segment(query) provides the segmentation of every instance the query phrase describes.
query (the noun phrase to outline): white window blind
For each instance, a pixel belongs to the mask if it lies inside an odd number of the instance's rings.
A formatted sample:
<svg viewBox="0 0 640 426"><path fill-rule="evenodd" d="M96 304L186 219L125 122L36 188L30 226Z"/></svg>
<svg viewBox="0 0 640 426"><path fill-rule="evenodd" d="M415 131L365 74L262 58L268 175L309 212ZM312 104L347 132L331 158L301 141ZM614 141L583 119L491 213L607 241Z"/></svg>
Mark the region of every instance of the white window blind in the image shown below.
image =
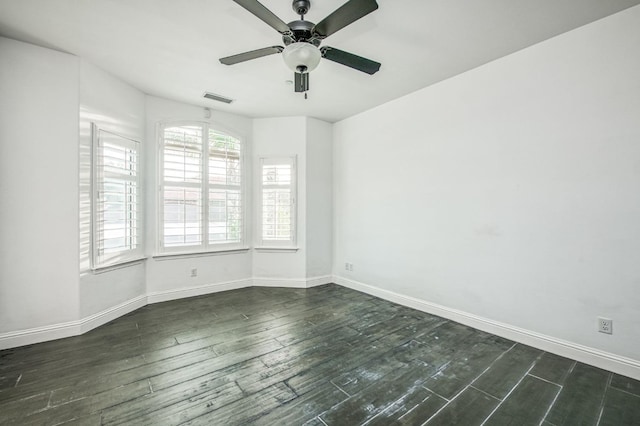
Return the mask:
<svg viewBox="0 0 640 426"><path fill-rule="evenodd" d="M92 123L93 148L92 153L92 184L93 188L92 205L92 268L97 269L142 258L140 169L139 142L99 128Z"/></svg>
<svg viewBox="0 0 640 426"><path fill-rule="evenodd" d="M208 124L187 124L162 127L161 136L160 235L160 252L210 251L240 247L243 241L243 229L242 143L239 139L220 131L210 128Z"/></svg>
<svg viewBox="0 0 640 426"><path fill-rule="evenodd" d="M296 241L296 160L294 156L287 158L261 158L261 219L260 223L261 231L261 246L294 246Z"/></svg>
<svg viewBox="0 0 640 426"><path fill-rule="evenodd" d="M208 169L209 193L208 236L210 244L221 242L240 242L242 238L243 221L242 194L241 145L239 140L235 138L209 128L208 151L209 164Z"/></svg>
<svg viewBox="0 0 640 426"><path fill-rule="evenodd" d="M162 201L163 221L163 247L168 248L202 244L202 180L203 176L202 130L201 126L166 127L163 134L163 167L162 172L163 182Z"/></svg>

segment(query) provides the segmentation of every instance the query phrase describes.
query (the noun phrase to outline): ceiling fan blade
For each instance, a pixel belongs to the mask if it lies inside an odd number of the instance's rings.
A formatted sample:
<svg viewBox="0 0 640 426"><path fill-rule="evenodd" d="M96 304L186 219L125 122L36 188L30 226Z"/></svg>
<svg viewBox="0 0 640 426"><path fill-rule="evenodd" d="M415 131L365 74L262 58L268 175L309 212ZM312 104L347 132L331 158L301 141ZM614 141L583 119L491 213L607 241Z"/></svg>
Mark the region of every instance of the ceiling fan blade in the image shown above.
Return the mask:
<svg viewBox="0 0 640 426"><path fill-rule="evenodd" d="M289 33L290 29L288 25L267 8L256 0L233 0L238 4L270 26L282 34Z"/></svg>
<svg viewBox="0 0 640 426"><path fill-rule="evenodd" d="M280 53L285 49L281 46L273 46L264 48L246 52L218 59L221 63L227 65L231 65L250 60L255 59L273 54Z"/></svg>
<svg viewBox="0 0 640 426"><path fill-rule="evenodd" d="M376 0L350 0L336 10L316 25L313 30L314 35L323 38L327 37L379 8Z"/></svg>
<svg viewBox="0 0 640 426"><path fill-rule="evenodd" d="M366 73L371 75L377 72L380 68L381 64L377 62L337 49L330 47L322 47L321 49L322 56L327 59L341 64Z"/></svg>

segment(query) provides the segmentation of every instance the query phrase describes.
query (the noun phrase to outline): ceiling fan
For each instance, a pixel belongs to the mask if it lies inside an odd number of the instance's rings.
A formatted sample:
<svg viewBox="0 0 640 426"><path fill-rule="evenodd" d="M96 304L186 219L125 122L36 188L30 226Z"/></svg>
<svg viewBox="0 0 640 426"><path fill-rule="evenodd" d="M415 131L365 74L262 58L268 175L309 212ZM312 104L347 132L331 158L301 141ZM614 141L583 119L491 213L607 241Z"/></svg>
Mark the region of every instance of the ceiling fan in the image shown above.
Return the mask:
<svg viewBox="0 0 640 426"><path fill-rule="evenodd" d="M295 92L306 92L309 88L309 72L318 67L321 57L371 75L377 72L382 64L329 46L319 47L322 40L379 8L376 0L352 0L348 1L317 24L305 20L304 16L309 10L311 6L310 0L294 0L292 4L293 9L301 18L287 24L279 18L257 0L232 0L234 1L280 33L285 46L272 46L221 58L220 63L227 65L231 65L274 54L281 53L287 66L294 71L294 84Z"/></svg>

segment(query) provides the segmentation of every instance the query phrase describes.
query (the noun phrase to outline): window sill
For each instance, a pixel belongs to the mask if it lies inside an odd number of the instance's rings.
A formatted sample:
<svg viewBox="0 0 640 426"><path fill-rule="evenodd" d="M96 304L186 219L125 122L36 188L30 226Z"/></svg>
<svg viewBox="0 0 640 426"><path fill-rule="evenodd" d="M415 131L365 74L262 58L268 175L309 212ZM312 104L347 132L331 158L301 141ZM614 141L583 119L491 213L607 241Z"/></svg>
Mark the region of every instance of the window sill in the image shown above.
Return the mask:
<svg viewBox="0 0 640 426"><path fill-rule="evenodd" d="M143 263L147 259L143 257L138 259L129 260L107 266L103 266L91 269L91 273L95 274L95 275L133 266Z"/></svg>
<svg viewBox="0 0 640 426"><path fill-rule="evenodd" d="M258 252L271 252L292 253L296 252L300 249L297 247L255 247L254 250Z"/></svg>
<svg viewBox="0 0 640 426"><path fill-rule="evenodd" d="M153 255L152 258L159 261L175 259L180 258L189 258L222 255L245 253L249 251L248 247L244 248L212 251L194 252L170 253L162 253Z"/></svg>

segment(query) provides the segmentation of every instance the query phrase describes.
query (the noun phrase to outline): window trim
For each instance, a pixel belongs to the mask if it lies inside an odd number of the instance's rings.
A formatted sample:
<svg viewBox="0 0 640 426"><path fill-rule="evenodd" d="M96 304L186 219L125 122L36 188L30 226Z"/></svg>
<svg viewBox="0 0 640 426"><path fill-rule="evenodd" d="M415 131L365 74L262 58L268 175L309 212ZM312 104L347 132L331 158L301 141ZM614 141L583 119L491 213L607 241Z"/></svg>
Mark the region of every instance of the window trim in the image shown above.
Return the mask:
<svg viewBox="0 0 640 426"><path fill-rule="evenodd" d="M182 257L191 255L200 256L219 253L247 250L247 176L245 164L247 144L246 139L239 133L215 122L192 120L170 120L157 122L156 131L156 146L157 164L156 183L157 193L155 217L157 222L156 231L155 252L151 257L156 258ZM164 247L163 243L164 235L164 173L164 130L169 127L180 127L182 126L200 126L203 130L203 146L208 143L208 136L209 130L214 130L239 140L241 146L239 162L240 160L241 177L240 190L242 206L242 215L241 237L239 242L209 243L208 238L208 215L209 211L208 194L209 185L208 178L208 154L203 156L203 175L200 189L203 196L202 216L203 220L202 235L202 244L182 247Z"/></svg>
<svg viewBox="0 0 640 426"><path fill-rule="evenodd" d="M297 184L298 178L297 155L291 156L263 156L258 158L258 169L257 176L259 184L259 197L257 220L257 230L256 237L257 243L255 250L260 252L295 252L299 249L297 246L298 220L298 201ZM287 240L265 240L263 237L263 192L264 188L263 175L263 166L266 164L287 164L291 165L291 181L289 186L292 198L290 215L292 232L291 239Z"/></svg>
<svg viewBox="0 0 640 426"><path fill-rule="evenodd" d="M100 127L95 122L91 122L91 143L90 200L90 245L89 249L90 267L93 273L97 273L125 267L144 260L144 212L143 169L142 165L143 147L141 142L134 139ZM134 179L136 191L136 248L124 250L101 261L99 257L98 236L99 231L98 226L99 215L98 210L100 204L98 199L99 193L99 181L98 174L102 172L99 168L98 160L100 145L100 132L131 142L135 146L136 158L136 174Z"/></svg>

